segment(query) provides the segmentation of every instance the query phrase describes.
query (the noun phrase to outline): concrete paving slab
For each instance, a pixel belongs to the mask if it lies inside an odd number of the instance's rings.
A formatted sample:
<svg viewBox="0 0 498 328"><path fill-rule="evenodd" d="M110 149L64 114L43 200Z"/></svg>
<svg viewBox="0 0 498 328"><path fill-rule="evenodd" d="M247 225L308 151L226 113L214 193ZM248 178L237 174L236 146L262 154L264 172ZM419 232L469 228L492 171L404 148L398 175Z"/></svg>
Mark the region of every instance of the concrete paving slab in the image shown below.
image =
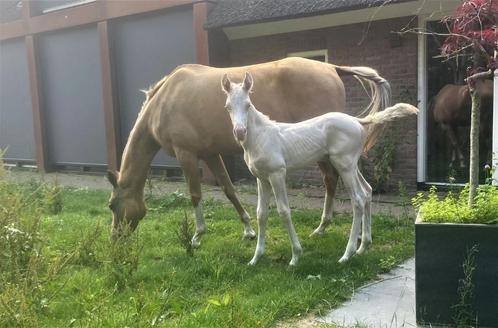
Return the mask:
<svg viewBox="0 0 498 328"><path fill-rule="evenodd" d="M415 270L414 259L412 258L391 272L381 275L379 280L369 284L359 289L354 295L350 301L335 309L323 317L316 320L323 323L335 324L346 327L358 325L362 327L388 328L409 327L417 327L415 316Z"/></svg>

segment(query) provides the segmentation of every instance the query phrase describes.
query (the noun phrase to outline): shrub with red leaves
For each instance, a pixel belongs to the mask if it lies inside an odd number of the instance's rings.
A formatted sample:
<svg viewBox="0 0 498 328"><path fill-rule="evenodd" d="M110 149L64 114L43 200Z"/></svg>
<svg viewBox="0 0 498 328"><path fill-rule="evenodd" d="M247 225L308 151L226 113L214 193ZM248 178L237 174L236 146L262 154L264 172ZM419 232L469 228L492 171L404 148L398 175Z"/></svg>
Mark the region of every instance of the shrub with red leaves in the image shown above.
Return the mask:
<svg viewBox="0 0 498 328"><path fill-rule="evenodd" d="M473 68L468 74L472 74L479 71L498 68L498 63L493 53L498 50L498 36L497 32L498 18L498 0L467 0L457 7L454 13L444 18L443 22L447 24L449 31L451 35L447 37L441 49L441 55L451 57L455 55L470 54L473 59Z"/></svg>

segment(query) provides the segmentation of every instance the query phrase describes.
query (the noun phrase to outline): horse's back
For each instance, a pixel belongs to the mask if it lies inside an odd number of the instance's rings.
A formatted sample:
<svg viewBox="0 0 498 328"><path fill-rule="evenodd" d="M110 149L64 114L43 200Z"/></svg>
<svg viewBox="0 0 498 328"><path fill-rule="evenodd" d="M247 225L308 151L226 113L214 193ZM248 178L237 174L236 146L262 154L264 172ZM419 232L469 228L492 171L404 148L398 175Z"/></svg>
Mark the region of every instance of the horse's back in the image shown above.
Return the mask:
<svg viewBox="0 0 498 328"><path fill-rule="evenodd" d="M226 98L221 89L221 78L225 73L235 82L242 81L246 71L252 74L254 81L254 86L251 100L258 109L272 119L282 122L298 122L331 111L344 111L345 101L344 86L333 65L301 58L288 58L277 61L240 67L218 68L195 64L183 65L173 71L156 95L154 112L152 121L155 127L155 134L158 139L178 144L199 151L206 149L223 152L234 152L240 149L233 139L229 116L224 107Z"/></svg>

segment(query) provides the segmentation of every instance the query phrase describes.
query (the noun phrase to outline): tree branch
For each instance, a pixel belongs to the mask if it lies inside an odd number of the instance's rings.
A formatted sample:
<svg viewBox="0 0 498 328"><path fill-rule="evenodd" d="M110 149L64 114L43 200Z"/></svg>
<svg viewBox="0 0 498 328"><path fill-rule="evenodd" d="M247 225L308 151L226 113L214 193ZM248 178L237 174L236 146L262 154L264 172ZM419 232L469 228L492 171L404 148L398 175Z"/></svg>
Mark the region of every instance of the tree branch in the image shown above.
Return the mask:
<svg viewBox="0 0 498 328"><path fill-rule="evenodd" d="M477 79L483 79L487 77L491 77L493 74L492 70L490 68L488 71L476 73L470 76L465 79L465 82L471 82Z"/></svg>

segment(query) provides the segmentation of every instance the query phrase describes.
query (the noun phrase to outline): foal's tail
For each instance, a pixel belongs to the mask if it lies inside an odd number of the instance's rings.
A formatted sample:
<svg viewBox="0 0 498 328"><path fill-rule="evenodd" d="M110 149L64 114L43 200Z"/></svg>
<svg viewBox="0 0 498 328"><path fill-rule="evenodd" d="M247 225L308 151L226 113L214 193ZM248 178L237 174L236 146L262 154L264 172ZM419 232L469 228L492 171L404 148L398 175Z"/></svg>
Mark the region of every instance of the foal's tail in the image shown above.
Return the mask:
<svg viewBox="0 0 498 328"><path fill-rule="evenodd" d="M351 75L358 79L364 88L368 88L371 95L371 103L358 115L360 116L367 114L368 116L373 115L389 106L391 101L391 88L389 82L380 76L374 69L367 67L358 67L336 66L335 67L340 76ZM365 152L373 146L382 131L382 126L378 125L371 125L368 129L368 135L365 147Z"/></svg>
<svg viewBox="0 0 498 328"><path fill-rule="evenodd" d="M357 118L357 121L364 125L373 125L373 126L382 124L404 117L415 114L418 114L419 110L415 107L409 104L403 103L398 103L394 105L374 114L370 114L363 118Z"/></svg>

